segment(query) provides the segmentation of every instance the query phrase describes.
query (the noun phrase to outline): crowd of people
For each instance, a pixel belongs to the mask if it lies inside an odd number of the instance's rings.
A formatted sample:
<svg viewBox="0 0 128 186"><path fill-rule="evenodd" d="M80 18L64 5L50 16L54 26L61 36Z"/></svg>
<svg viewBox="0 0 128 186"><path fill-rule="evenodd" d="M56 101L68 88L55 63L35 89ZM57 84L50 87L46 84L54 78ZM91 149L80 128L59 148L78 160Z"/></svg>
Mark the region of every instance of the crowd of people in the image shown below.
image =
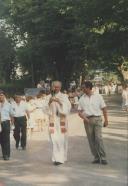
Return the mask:
<svg viewBox="0 0 128 186"><path fill-rule="evenodd" d="M106 105L102 96L95 85L95 88L90 81L85 81L81 89L79 88L74 91L71 90L67 92L67 90L61 91L62 84L58 81L54 81L51 86L51 91L46 92L41 90L36 97L30 96L24 97L19 94L15 94L14 98L7 99L4 91L0 89L0 118L1 124L0 141L2 149L3 159L8 161L10 157L10 124L14 125L13 135L15 140L15 146L18 151L19 148L26 151L27 143L27 130L31 130L32 133L36 126L39 130L43 130L43 125L47 124L49 132L50 139L52 144L52 161L54 165L60 165L67 161L68 141L68 121L67 117L70 113L70 112L75 110L82 119L84 124L91 152L94 157L93 163L98 163L106 165L109 162L107 162L105 149L103 144L102 133L102 127L108 126L108 121ZM128 88L123 89L122 96L124 97L125 101L123 99L123 105L127 106L128 100ZM104 118L104 122L102 122L102 115ZM112 88L114 92L117 88ZM105 85L104 90L105 92ZM127 98L127 104L126 102Z"/></svg>

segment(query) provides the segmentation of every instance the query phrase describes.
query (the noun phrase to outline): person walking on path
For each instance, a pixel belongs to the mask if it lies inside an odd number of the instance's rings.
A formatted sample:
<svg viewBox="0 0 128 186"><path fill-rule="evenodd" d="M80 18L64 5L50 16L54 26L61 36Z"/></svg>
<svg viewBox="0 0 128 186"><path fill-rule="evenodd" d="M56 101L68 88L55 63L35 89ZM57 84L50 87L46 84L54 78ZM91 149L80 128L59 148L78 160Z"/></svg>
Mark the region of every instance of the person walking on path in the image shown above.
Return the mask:
<svg viewBox="0 0 128 186"><path fill-rule="evenodd" d="M126 111L125 110L127 111L128 109L128 85L123 85L122 94L122 110Z"/></svg>
<svg viewBox="0 0 128 186"><path fill-rule="evenodd" d="M0 90L0 114L1 130L0 138L1 143L3 158L5 160L9 160L10 156L10 121L13 121L12 112L11 105L6 99L4 91Z"/></svg>
<svg viewBox="0 0 128 186"><path fill-rule="evenodd" d="M104 125L105 127L108 126L108 119L107 114L106 105L104 101L102 96L99 94L94 94L92 91L93 84L89 81L86 81L84 84L84 93L82 97L80 98L79 103L78 109L79 115L84 121L84 124L91 151L94 157L94 161L91 163L96 163L107 164L106 155L103 143L102 134L102 125L103 127L101 115L103 111L104 121Z"/></svg>
<svg viewBox="0 0 128 186"><path fill-rule="evenodd" d="M27 118L29 119L30 119L29 111L27 105L25 101L22 101L22 97L18 94L16 95L15 96L15 101L12 105L13 112L14 118L14 133L13 135L16 142L16 149L20 148L19 147L19 143L24 151L26 148L27 132ZM27 117L25 116L27 115Z"/></svg>
<svg viewBox="0 0 128 186"><path fill-rule="evenodd" d="M58 165L63 164L66 160L67 162L67 155L68 141L67 136L68 138L68 126L67 115L69 114L71 107L70 101L69 101L67 96L64 94L60 92L61 88L61 82L57 81L54 81L52 84L52 95L48 98L50 98L48 103L49 107L49 131L50 137L52 144L52 160L54 164L54 165Z"/></svg>

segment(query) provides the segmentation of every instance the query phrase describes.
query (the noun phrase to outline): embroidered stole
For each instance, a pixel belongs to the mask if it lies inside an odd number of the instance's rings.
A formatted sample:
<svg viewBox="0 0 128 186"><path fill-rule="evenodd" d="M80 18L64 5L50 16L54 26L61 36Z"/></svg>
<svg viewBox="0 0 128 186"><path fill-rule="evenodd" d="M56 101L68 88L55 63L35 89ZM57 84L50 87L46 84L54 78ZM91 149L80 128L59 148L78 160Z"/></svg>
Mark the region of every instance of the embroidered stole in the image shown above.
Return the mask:
<svg viewBox="0 0 128 186"><path fill-rule="evenodd" d="M66 116L63 114L58 113L60 114L56 115L51 115L50 118L49 128L49 132L52 134L54 134L55 130L55 117L59 117L60 119L60 127L61 133L66 133L67 132L66 125Z"/></svg>

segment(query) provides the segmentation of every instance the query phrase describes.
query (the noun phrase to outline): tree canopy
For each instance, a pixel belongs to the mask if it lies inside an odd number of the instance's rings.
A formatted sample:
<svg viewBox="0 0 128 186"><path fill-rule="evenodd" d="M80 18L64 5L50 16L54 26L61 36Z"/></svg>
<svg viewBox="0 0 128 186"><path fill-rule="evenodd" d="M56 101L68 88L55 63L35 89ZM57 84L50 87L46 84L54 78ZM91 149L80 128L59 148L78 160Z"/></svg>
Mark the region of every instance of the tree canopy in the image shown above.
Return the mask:
<svg viewBox="0 0 128 186"><path fill-rule="evenodd" d="M37 83L40 79L44 79L49 76L53 79L60 79L66 87L72 78L76 78L82 75L86 75L90 69L102 68L107 71L112 70L118 72L124 81L123 71L128 69L128 55L127 51L128 43L128 0L114 0L110 1L106 0L44 0L0 0L0 18L6 20L6 24L9 24L11 29L11 39L10 50L15 52L15 60L10 58L15 65L10 68L14 69L19 63L23 70L23 71L27 73L33 85ZM6 63L3 56L5 56L4 52L0 53L0 57L3 63ZM9 31L5 30L5 36Z"/></svg>

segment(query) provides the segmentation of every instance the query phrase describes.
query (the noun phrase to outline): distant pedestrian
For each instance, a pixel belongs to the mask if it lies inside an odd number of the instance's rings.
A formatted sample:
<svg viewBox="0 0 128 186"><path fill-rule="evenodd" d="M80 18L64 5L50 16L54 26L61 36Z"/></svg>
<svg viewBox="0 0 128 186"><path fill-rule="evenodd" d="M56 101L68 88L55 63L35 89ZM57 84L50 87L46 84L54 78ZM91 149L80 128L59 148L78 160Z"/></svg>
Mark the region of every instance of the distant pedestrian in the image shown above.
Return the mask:
<svg viewBox="0 0 128 186"><path fill-rule="evenodd" d="M109 94L109 90L108 85L105 85L104 87L105 95L108 95Z"/></svg>
<svg viewBox="0 0 128 186"><path fill-rule="evenodd" d="M108 121L107 114L106 105L104 101L102 96L99 94L94 94L92 91L92 84L90 81L86 81L84 85L84 95L80 98L79 102L79 106L78 108L79 112L79 116L84 120L84 124L91 151L94 157L94 159L93 163L96 163L107 164L106 155L103 143L102 134L102 120L101 115L103 111L104 119L104 126L106 126L108 125Z"/></svg>
<svg viewBox="0 0 128 186"><path fill-rule="evenodd" d="M27 98L26 96L27 109L29 112L29 119L27 123L27 128L31 135L33 133L34 129L35 125L36 127L35 117L35 113L36 107L35 100L32 96L28 96Z"/></svg>
<svg viewBox="0 0 128 186"><path fill-rule="evenodd" d="M128 86L126 85L123 86L122 95L122 110L127 110L128 108Z"/></svg>
<svg viewBox="0 0 128 186"><path fill-rule="evenodd" d="M37 85L37 88L42 88L41 82L40 81Z"/></svg>

